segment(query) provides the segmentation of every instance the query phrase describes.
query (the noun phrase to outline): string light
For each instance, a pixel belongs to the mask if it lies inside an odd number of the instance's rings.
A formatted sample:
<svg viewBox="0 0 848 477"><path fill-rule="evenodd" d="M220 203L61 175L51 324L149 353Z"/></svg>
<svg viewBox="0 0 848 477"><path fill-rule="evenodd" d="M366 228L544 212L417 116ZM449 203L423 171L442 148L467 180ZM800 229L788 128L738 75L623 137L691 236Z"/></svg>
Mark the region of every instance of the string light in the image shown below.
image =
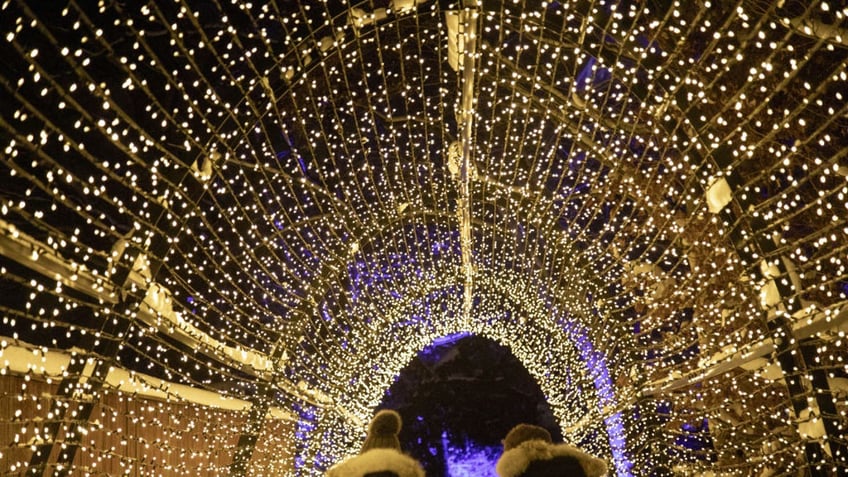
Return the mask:
<svg viewBox="0 0 848 477"><path fill-rule="evenodd" d="M365 424L391 383L416 354L441 337L467 331L507 345L540 385L566 438L611 461L618 476L670 471L686 475L838 474L848 469L845 435L848 382L844 336L848 328L848 200L846 10L830 2L588 2L518 0L490 3L416 0L261 2L70 2L62 8L17 0L0 2L0 151L0 304L1 320L0 466L15 475L72 469L92 475L313 475L359 447Z"/></svg>

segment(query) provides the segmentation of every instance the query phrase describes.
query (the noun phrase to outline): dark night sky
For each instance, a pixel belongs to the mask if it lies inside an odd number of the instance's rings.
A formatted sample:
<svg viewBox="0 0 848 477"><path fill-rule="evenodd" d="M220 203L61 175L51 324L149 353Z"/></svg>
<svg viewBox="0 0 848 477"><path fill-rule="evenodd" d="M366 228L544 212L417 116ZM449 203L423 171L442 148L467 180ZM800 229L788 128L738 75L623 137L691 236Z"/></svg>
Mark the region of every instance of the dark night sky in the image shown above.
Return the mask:
<svg viewBox="0 0 848 477"><path fill-rule="evenodd" d="M501 440L514 425L523 422L533 423L548 428L555 440L561 440L560 431L539 387L515 356L506 348L490 340L476 336L455 335L425 349L404 369L397 380L386 393L381 407L397 409L405 420L400 436L404 450L421 461L430 475L445 475L445 456L443 452L443 436L449 443L449 448L458 453L469 447L485 447L500 450Z"/></svg>

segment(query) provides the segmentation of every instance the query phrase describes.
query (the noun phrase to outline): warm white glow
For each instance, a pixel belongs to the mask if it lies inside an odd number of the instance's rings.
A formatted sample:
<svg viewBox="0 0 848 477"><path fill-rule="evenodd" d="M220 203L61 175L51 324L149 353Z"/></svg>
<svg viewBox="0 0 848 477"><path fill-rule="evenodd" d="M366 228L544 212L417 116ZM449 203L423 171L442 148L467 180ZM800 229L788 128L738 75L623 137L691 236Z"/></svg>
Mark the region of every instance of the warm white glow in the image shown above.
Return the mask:
<svg viewBox="0 0 848 477"><path fill-rule="evenodd" d="M664 466L684 475L793 475L819 465L835 474L846 470L848 247L848 55L845 11L832 2L588 2L513 0L449 5L434 0L255 2L71 2L61 9L37 2L0 0L0 299L2 347L69 359L59 368L0 361L6 391L0 394L0 464L23 476L38 446L78 435L77 467L92 474L229 475L240 435L260 436L246 475L312 475L359 446L364 425L399 371L434 339L464 330L490 338L510 348L543 389L566 436L638 476ZM146 375L158 388L138 397L108 378L110 372ZM84 402L99 403L82 422L73 422ZM214 395L251 405L216 408ZM202 390L203 402L168 390ZM800 452L806 442L818 449L814 456ZM69 465L53 456L48 468Z"/></svg>

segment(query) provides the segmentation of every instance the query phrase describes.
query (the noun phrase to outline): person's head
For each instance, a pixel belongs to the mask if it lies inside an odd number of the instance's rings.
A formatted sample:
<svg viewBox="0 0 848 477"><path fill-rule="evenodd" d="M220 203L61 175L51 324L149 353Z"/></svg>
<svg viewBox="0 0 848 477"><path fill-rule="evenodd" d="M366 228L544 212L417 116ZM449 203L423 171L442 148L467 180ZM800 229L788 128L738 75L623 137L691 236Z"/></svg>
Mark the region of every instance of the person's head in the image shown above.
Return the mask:
<svg viewBox="0 0 848 477"><path fill-rule="evenodd" d="M584 477L600 477L607 474L608 469L606 463L602 460L590 455L577 447L563 443L553 444L550 432L542 427L528 424L519 424L509 431L503 440L504 450L496 465L496 472L501 477L530 477L553 476Z"/></svg>
<svg viewBox="0 0 848 477"><path fill-rule="evenodd" d="M366 438L361 449L360 453L373 449L391 449L400 450L401 448L398 436L401 428L402 422L401 416L394 410L382 410L377 412L371 421Z"/></svg>
<svg viewBox="0 0 848 477"><path fill-rule="evenodd" d="M502 441L505 451L509 450L524 442L531 440L540 440L550 444L552 440L550 433L542 427L528 424L519 424L511 429Z"/></svg>
<svg viewBox="0 0 848 477"><path fill-rule="evenodd" d="M523 475L533 476L540 475L558 475L572 477L589 477L583 465L578 457L567 455L563 456L558 456L548 459L531 461Z"/></svg>

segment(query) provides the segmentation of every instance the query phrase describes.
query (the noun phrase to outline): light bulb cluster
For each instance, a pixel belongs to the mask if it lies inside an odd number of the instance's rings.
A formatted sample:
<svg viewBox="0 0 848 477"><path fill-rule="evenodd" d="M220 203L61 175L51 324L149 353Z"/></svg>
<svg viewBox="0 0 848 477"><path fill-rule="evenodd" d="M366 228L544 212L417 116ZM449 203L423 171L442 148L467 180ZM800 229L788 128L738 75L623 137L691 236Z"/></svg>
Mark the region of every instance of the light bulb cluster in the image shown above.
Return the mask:
<svg viewBox="0 0 848 477"><path fill-rule="evenodd" d="M74 467L94 475L138 472L162 475L312 475L358 447L365 423L399 372L432 341L464 330L508 346L541 386L567 438L610 460L619 476L659 473L749 475L848 470L845 436L848 383L844 338L848 295L847 11L831 2L575 2L520 0L454 4L426 0L259 2L169 0L138 5L70 1L61 9L19 0L0 3L0 179L0 286L3 346L0 466L17 473ZM479 22L475 35L452 36L456 10L473 9ZM471 76L456 70L474 60Z"/></svg>

